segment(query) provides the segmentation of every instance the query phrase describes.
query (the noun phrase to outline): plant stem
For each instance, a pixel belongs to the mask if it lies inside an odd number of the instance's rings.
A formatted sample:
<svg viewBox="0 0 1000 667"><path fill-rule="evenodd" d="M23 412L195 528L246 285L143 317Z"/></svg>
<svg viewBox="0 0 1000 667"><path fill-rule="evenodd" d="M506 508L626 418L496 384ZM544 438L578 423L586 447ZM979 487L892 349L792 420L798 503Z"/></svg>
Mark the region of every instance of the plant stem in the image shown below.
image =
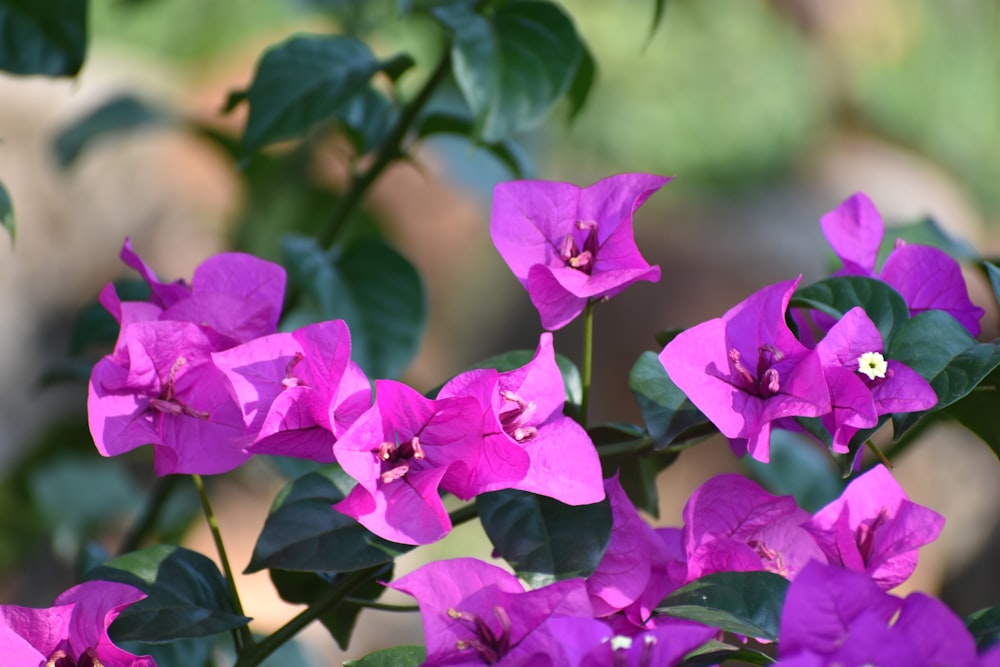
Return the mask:
<svg viewBox="0 0 1000 667"><path fill-rule="evenodd" d="M449 513L449 517L453 527L460 525L468 521L478 517L478 510L475 503L469 503Z"/></svg>
<svg viewBox="0 0 1000 667"><path fill-rule="evenodd" d="M273 633L240 654L234 667L256 667L275 651L311 623L346 600L349 594L358 587L380 572L385 567L381 565L350 573L342 579L334 582L326 591L305 609Z"/></svg>
<svg viewBox="0 0 1000 667"><path fill-rule="evenodd" d="M887 457L871 439L865 441L866 446L880 459L881 463L891 470L893 466Z"/></svg>
<svg viewBox="0 0 1000 667"><path fill-rule="evenodd" d="M580 413L580 423L583 428L587 429L590 390L592 375L593 333L593 302L588 299L584 311L583 353L582 366L582 383Z"/></svg>
<svg viewBox="0 0 1000 667"><path fill-rule="evenodd" d="M342 234L351 215L373 183L390 163L402 154L402 143L414 122L437 88L449 73L451 62L449 44L435 68L415 97L403 108L393 128L382 142L374 161L368 169L354 180L348 189L338 201L328 223L317 235L320 245L325 248L331 247L335 240Z"/></svg>
<svg viewBox="0 0 1000 667"><path fill-rule="evenodd" d="M245 616L229 561L222 538L218 522L212 508L201 476L196 473L191 476L199 495L204 513L220 559L229 590L234 610L239 616ZM253 645L254 641L248 625L244 625L232 632L237 655L243 650Z"/></svg>
<svg viewBox="0 0 1000 667"><path fill-rule="evenodd" d="M168 475L168 476L157 479L151 494L137 520L133 523L125 537L119 550L119 554L127 553L138 549L142 542L153 530L160 513L163 507L182 477L178 475Z"/></svg>
<svg viewBox="0 0 1000 667"><path fill-rule="evenodd" d="M376 610L392 612L419 612L419 606L415 605L396 605L376 602L374 601L361 599L348 596L343 598L343 602L349 604L359 607Z"/></svg>

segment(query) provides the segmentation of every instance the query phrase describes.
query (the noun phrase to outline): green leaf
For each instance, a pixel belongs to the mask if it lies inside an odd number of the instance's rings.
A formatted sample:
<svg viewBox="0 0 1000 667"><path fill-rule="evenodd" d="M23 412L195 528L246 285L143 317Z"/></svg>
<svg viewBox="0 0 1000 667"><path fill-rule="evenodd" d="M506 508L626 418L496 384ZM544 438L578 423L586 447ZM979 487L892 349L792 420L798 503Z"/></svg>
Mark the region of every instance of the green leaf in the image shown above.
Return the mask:
<svg viewBox="0 0 1000 667"><path fill-rule="evenodd" d="M581 57L567 92L569 104L568 119L571 123L583 108L592 91L597 72L597 66L592 54L585 44L581 41Z"/></svg>
<svg viewBox="0 0 1000 667"><path fill-rule="evenodd" d="M679 438L683 434L710 424L709 420L703 415L669 377L655 352L645 351L637 360L629 373L629 386L640 409L648 431L657 448L665 448Z"/></svg>
<svg viewBox="0 0 1000 667"><path fill-rule="evenodd" d="M84 150L98 140L123 132L151 126L168 124L174 121L172 116L164 110L153 107L130 95L120 95L106 102L85 116L59 132L55 139L54 148L60 166L64 168L71 166Z"/></svg>
<svg viewBox="0 0 1000 667"><path fill-rule="evenodd" d="M345 667L417 667L425 661L427 651L421 646L411 646L405 645L376 651L362 658L355 660L348 660L343 663Z"/></svg>
<svg viewBox="0 0 1000 667"><path fill-rule="evenodd" d="M285 236L283 246L289 277L311 300L311 311L300 315L313 321L343 319L351 331L352 357L370 377L391 378L400 376L417 352L426 327L426 296L420 275L406 259L378 238L364 238L350 244L342 250L324 251L313 237Z"/></svg>
<svg viewBox="0 0 1000 667"><path fill-rule="evenodd" d="M983 262L984 266L987 273L994 296L997 301L1000 302L1000 269L994 264L990 262Z"/></svg>
<svg viewBox="0 0 1000 667"><path fill-rule="evenodd" d="M655 518L659 518L659 506L658 489L656 481L659 473L674 463L680 455L678 451L661 451L623 461L617 464L620 483L631 501L636 507L645 511ZM614 471L605 469L605 477Z"/></svg>
<svg viewBox="0 0 1000 667"><path fill-rule="evenodd" d="M337 466L329 466L321 471L309 474L288 484L276 498L259 536L246 572L254 572L267 568L314 572L349 572L390 561L413 548L384 540L374 535L352 518L333 510L331 506L344 498L354 484L353 480Z"/></svg>
<svg viewBox="0 0 1000 667"><path fill-rule="evenodd" d="M589 505L569 506L550 498L516 490L505 490L478 495L475 501L482 524L498 555L508 561L515 571L533 587L538 587L558 580L592 574L603 555L609 541L612 522L608 500Z"/></svg>
<svg viewBox="0 0 1000 667"><path fill-rule="evenodd" d="M7 191L2 183L0 183L0 226L7 230L13 246L16 234L16 226L13 206L11 200Z"/></svg>
<svg viewBox="0 0 1000 667"><path fill-rule="evenodd" d="M838 470L832 466L830 456L813 442L790 431L776 429L771 433L770 450L770 464L765 464L745 456L743 462L753 477L773 494L794 496L798 506L812 513L839 497L844 485Z"/></svg>
<svg viewBox="0 0 1000 667"><path fill-rule="evenodd" d="M115 581L133 585L146 593L147 597L125 609L112 626L114 639L122 641L163 642L211 635L241 627L251 620L234 612L226 582L214 563L204 555L174 545L156 545L115 558L88 572L85 579Z"/></svg>
<svg viewBox="0 0 1000 667"><path fill-rule="evenodd" d="M475 129L473 120L456 112L436 111L422 117L415 127L416 135L420 138L441 134L447 134L461 136L467 138L476 146L489 152L506 167L514 178L523 179L531 170L523 151L519 149L516 143L509 139L502 139L495 141L477 141L474 136Z"/></svg>
<svg viewBox="0 0 1000 667"><path fill-rule="evenodd" d="M887 228L877 262L880 266L887 257L894 250L897 240L901 239L909 244L927 245L938 248L955 258L961 260L975 261L981 256L969 243L953 238L930 216L916 222L903 225L892 225Z"/></svg>
<svg viewBox="0 0 1000 667"><path fill-rule="evenodd" d="M514 350L489 357L469 367L473 369L493 368L501 372L506 372L522 367L530 362L535 355L535 350ZM563 355L556 353L555 358L563 378L567 404L578 405L582 399L582 380L578 369L572 361Z"/></svg>
<svg viewBox="0 0 1000 667"><path fill-rule="evenodd" d="M571 21L559 7L549 2L529 0L513 0L499 5L489 17L475 13L471 7L461 4L436 7L430 11L453 35L452 59L455 79L476 119L481 136L487 141L496 141L537 122L571 86L583 52L581 42Z"/></svg>
<svg viewBox="0 0 1000 667"><path fill-rule="evenodd" d="M753 572L723 572L705 576L685 586L668 596L656 610L661 613L677 618L692 620L736 634L773 641L777 639L782 608L789 583L787 579L769 572L757 571Z"/></svg>
<svg viewBox="0 0 1000 667"><path fill-rule="evenodd" d="M935 409L943 409L971 393L988 374L1000 365L1000 346L996 343L978 343L959 322L943 311L932 310L920 313L899 328L888 345L886 356L907 365L927 380L937 393L938 401ZM893 416L894 438L898 437L918 420L922 413L907 413Z"/></svg>
<svg viewBox="0 0 1000 667"><path fill-rule="evenodd" d="M264 52L246 96L250 109L243 140L243 153L246 157L271 142L301 137L316 124L341 117L349 110L353 100L362 95L370 95L369 80L378 72L388 68L397 71L398 57L380 62L362 41L343 35L296 35Z"/></svg>
<svg viewBox="0 0 1000 667"><path fill-rule="evenodd" d="M667 0L654 0L654 8L653 15L650 27L649 37L650 41L657 31L662 22L665 11Z"/></svg>
<svg viewBox="0 0 1000 667"><path fill-rule="evenodd" d="M73 322L69 342L69 354L79 356L92 349L96 349L105 352L110 351L118 336L120 327L118 321L97 301L93 301L79 311ZM117 294L122 301L147 301L150 293L149 285L143 279L122 279L113 282Z"/></svg>
<svg viewBox="0 0 1000 667"><path fill-rule="evenodd" d="M312 604L331 586L335 584L339 575L330 575L325 573L295 572L272 568L269 572L272 582L283 600L296 604ZM325 626L342 650L346 650L362 607L355 604L342 604L325 613L317 619ZM389 563L385 570L352 591L352 598L375 601L387 589L378 580L388 581L392 579L393 566Z"/></svg>
<svg viewBox="0 0 1000 667"><path fill-rule="evenodd" d="M879 331L884 342L890 340L895 328L909 319L909 309L904 299L892 288L885 283L875 279L857 276L843 276L826 279L798 289L792 297L790 306L817 310L838 319L853 307L862 306Z"/></svg>
<svg viewBox="0 0 1000 667"><path fill-rule="evenodd" d="M709 641L703 646L688 654L678 667L712 667L722 664L730 664L726 661L736 661L740 663L761 666L765 666L775 664L775 660L764 653L751 649L739 647L717 641Z"/></svg>
<svg viewBox="0 0 1000 667"><path fill-rule="evenodd" d="M981 652L1000 641L1000 606L996 606L979 610L966 617L965 623L976 642L977 650Z"/></svg>
<svg viewBox="0 0 1000 667"><path fill-rule="evenodd" d="M943 410L941 414L956 420L983 440L1000 459L1000 416L996 409L1000 379L1000 371L994 370L970 393L958 401Z"/></svg>
<svg viewBox="0 0 1000 667"><path fill-rule="evenodd" d="M0 0L0 69L20 75L75 76L81 68L85 59L87 44L87 0Z"/></svg>

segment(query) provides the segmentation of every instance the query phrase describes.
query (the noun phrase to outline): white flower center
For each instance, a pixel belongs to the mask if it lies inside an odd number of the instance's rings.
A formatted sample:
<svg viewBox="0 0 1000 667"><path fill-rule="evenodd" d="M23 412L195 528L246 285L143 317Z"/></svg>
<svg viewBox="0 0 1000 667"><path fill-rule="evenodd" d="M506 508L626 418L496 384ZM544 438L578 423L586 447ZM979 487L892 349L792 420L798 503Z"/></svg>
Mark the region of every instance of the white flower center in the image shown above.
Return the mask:
<svg viewBox="0 0 1000 667"><path fill-rule="evenodd" d="M871 380L878 378L885 378L888 364L881 353L875 352L865 352L858 359L858 371L866 376Z"/></svg>

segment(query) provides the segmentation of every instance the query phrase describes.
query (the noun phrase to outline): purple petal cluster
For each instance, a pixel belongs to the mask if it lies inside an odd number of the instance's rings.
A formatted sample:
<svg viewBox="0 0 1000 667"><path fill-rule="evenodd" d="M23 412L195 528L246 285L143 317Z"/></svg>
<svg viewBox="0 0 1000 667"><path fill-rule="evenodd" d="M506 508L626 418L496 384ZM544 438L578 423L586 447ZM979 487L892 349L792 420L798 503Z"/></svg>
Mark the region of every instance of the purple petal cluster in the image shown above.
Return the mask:
<svg viewBox="0 0 1000 667"><path fill-rule="evenodd" d="M938 248L923 245L898 243L888 256L880 271L876 271L876 261L885 232L885 228L882 218L872 201L863 193L859 192L847 199L839 207L821 217L821 226L824 234L844 266L836 275L857 275L880 279L891 286L902 295L910 309L911 315L934 309L948 312L975 336L981 331L979 322L985 311L971 302L960 267L954 259Z"/></svg>
<svg viewBox="0 0 1000 667"><path fill-rule="evenodd" d="M155 667L155 661L149 656L137 656L116 646L108 636L108 628L124 608L144 598L145 594L131 586L117 582L89 581L70 588L56 598L51 608L32 608L0 604L0 660L3 664L15 666L70 665L100 665L104 667Z"/></svg>
<svg viewBox="0 0 1000 667"><path fill-rule="evenodd" d="M494 245L527 292L540 317L544 330L561 329L582 313L588 302L612 297L637 281L659 281L660 269L647 263L636 247L632 225L632 215L645 200L671 179L649 174L631 173L609 177L584 188L568 183L545 181L511 181L498 184L494 190L490 229Z"/></svg>

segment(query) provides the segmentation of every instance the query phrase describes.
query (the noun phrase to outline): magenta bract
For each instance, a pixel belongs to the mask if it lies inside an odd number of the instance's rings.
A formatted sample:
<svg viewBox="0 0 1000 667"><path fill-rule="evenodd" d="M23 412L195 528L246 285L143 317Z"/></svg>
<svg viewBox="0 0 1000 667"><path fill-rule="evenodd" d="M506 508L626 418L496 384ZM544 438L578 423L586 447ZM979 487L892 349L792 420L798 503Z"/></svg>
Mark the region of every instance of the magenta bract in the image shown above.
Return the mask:
<svg viewBox="0 0 1000 667"><path fill-rule="evenodd" d="M588 301L611 297L637 281L659 281L660 269L647 263L636 247L632 226L632 214L653 193L671 179L648 174L633 173L612 176L584 188L569 183L546 181L512 181L498 184L494 190L490 229L495 247L528 293L541 318L543 329L552 330L562 328L580 314Z"/></svg>

